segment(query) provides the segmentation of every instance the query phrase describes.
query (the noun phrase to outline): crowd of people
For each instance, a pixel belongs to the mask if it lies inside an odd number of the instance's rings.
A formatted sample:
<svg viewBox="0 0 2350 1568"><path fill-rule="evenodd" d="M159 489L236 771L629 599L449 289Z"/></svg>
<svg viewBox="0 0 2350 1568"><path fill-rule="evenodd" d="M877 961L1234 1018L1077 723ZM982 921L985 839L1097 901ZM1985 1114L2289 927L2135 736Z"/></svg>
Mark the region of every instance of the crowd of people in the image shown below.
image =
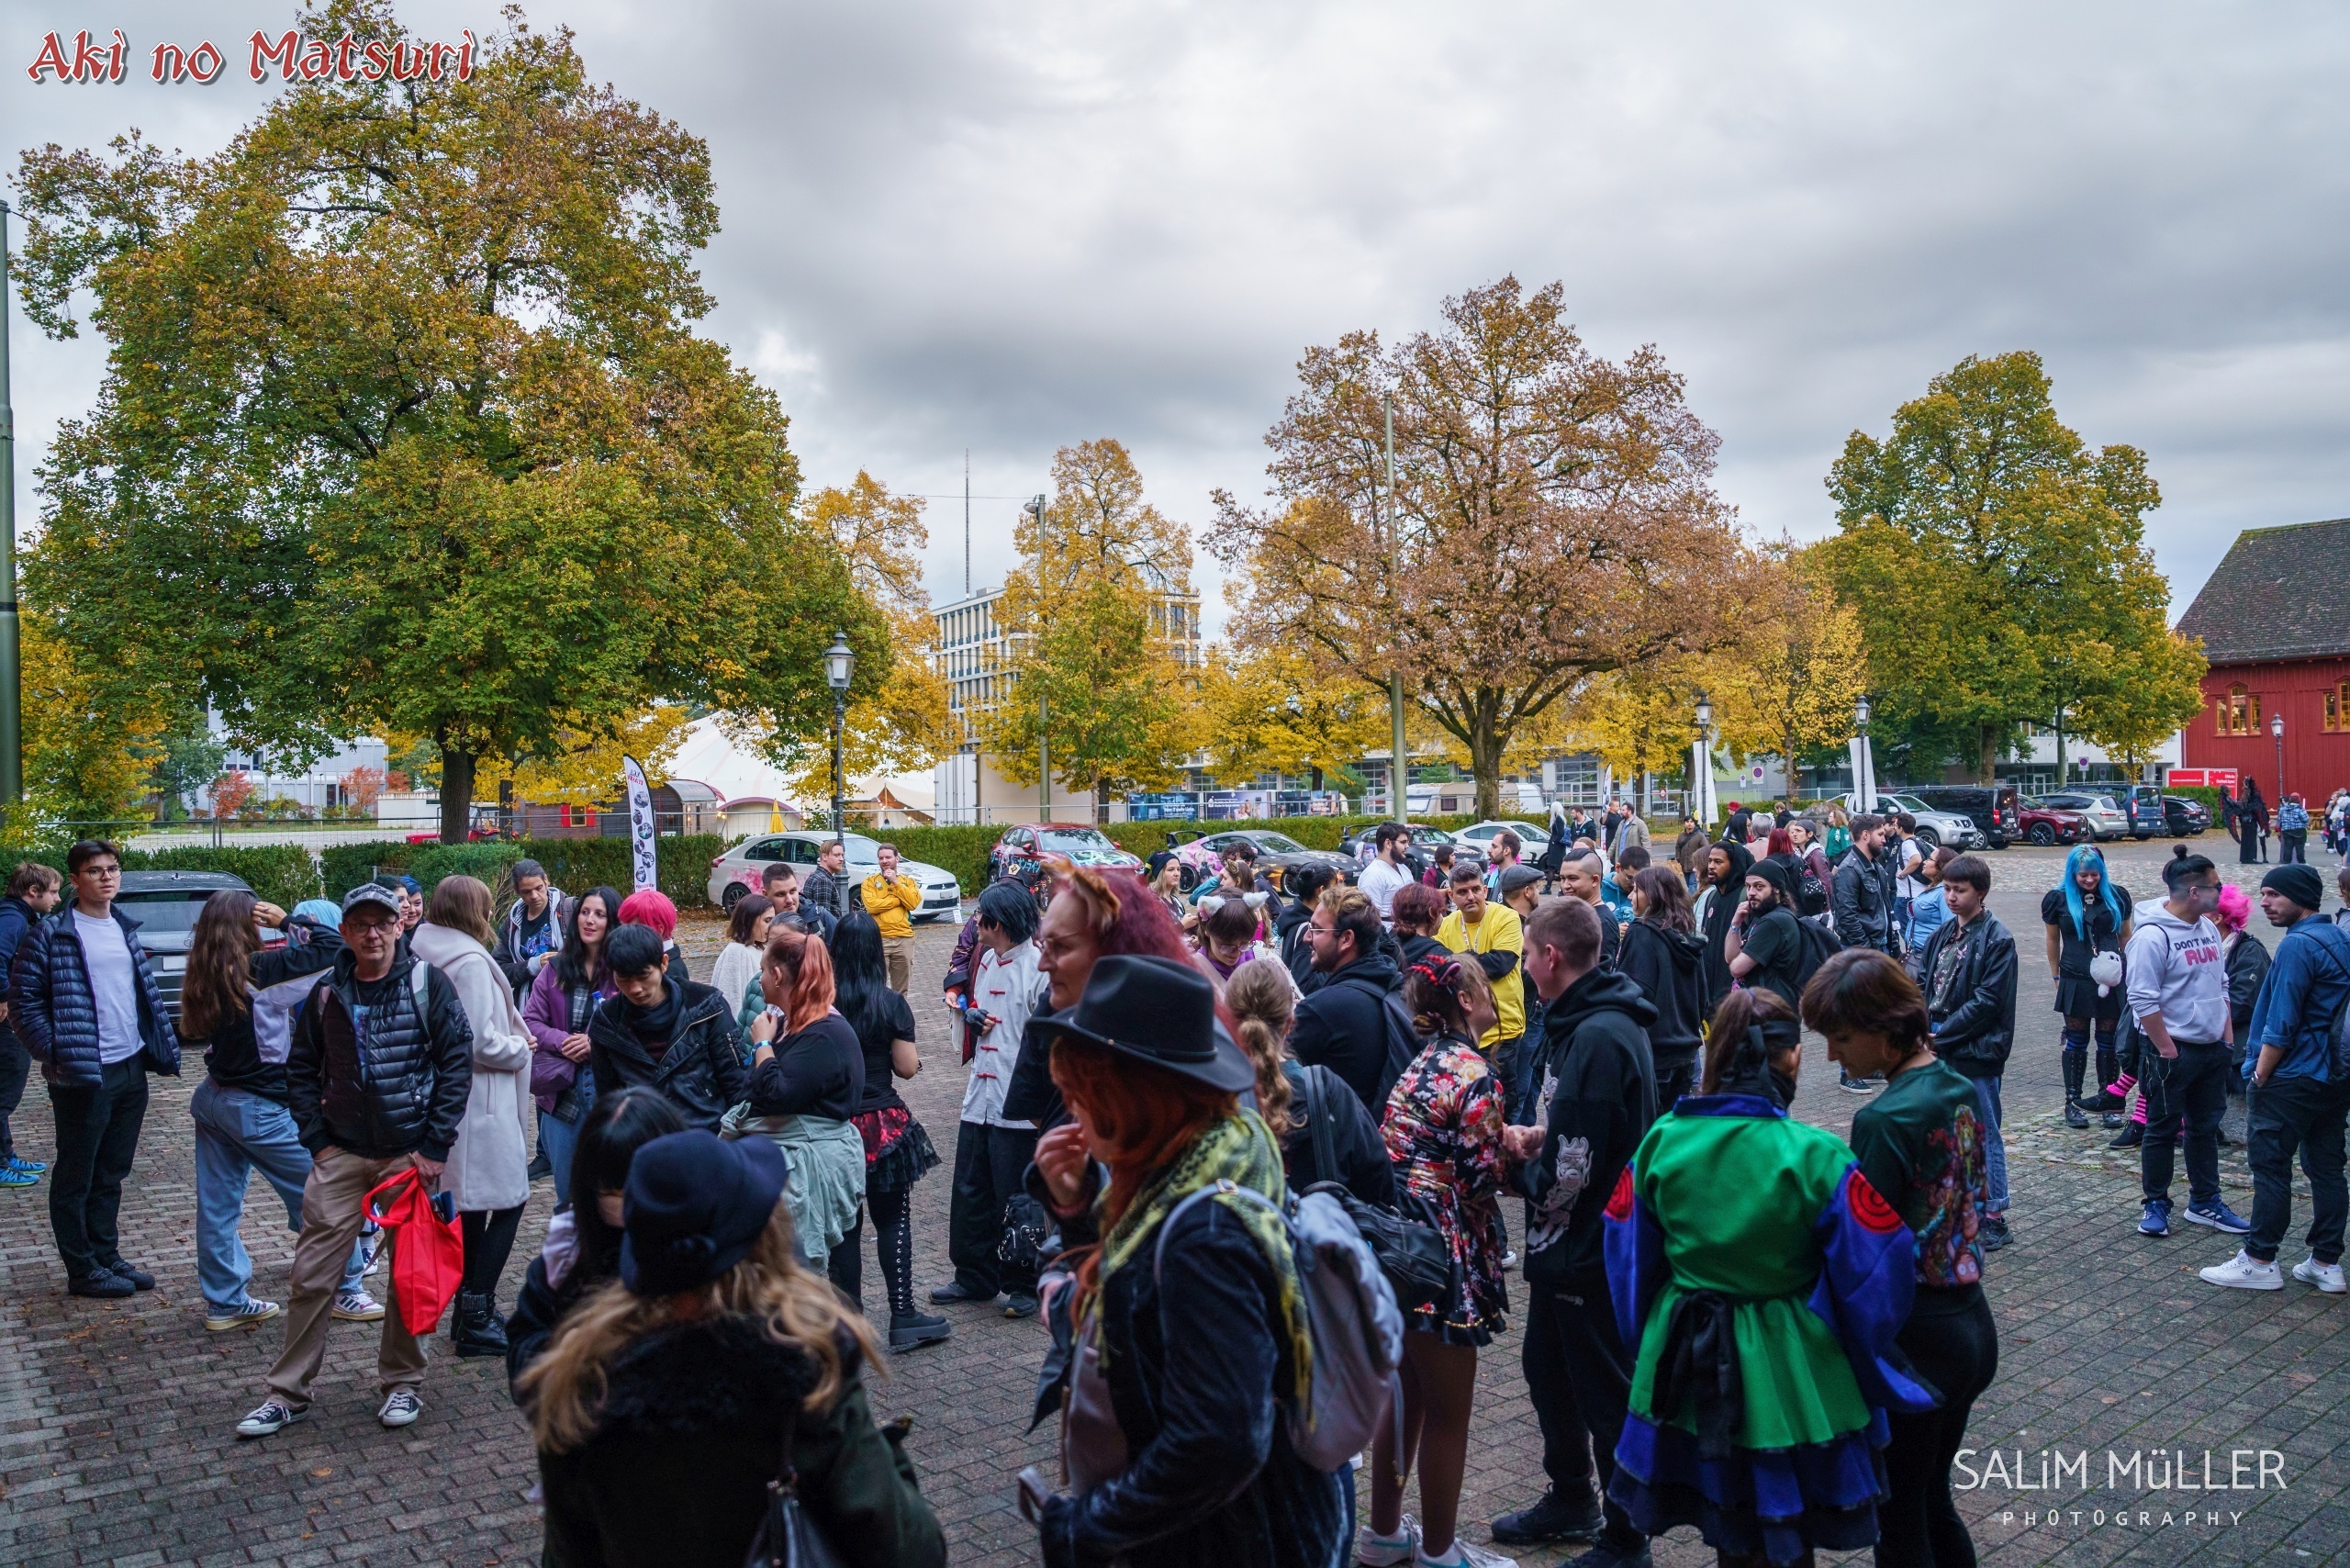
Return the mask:
<svg viewBox="0 0 2350 1568"><path fill-rule="evenodd" d="M692 978L661 893L563 890L521 860L504 910L480 880L381 879L286 912L244 892L214 895L198 919L175 1028L125 911L113 845L77 843L65 872L20 866L0 913L7 1024L50 1088L57 1152L0 1170L42 1181L70 1294L121 1298L155 1283L121 1249L117 1213L156 1074L198 1047L196 1249L207 1329L285 1328L241 1437L261 1440L308 1419L331 1322L378 1322L379 1421L397 1429L423 1415L426 1360L399 1290L368 1287L405 1242L386 1194L411 1187L463 1241L450 1338L456 1355L502 1357L537 1449L550 1562L730 1562L810 1523L846 1562L931 1564L946 1549L896 1425L876 1424L861 1380L876 1360L951 1337L941 1305L1041 1317L1049 1330L1035 1408L1062 1424L1062 1475L1021 1481L1047 1564L1337 1563L1439 1568L1494 1561L1460 1521L1480 1355L1515 1328L1548 1487L1488 1521L1497 1546L1584 1542L1583 1568L1646 1563L1653 1537L1691 1527L1728 1562L1783 1564L1874 1546L1880 1562L1971 1563L1949 1465L1998 1363L1985 1258L2011 1240L2000 1092L2017 1035L2018 942L1988 907L1989 864L1920 845L1908 818L1739 812L1718 841L1690 821L1661 864L1621 811L1581 834L1562 817L1533 860L1505 833L1483 865L1422 863L1403 823L1370 833L1360 869L1262 874L1244 846L1190 894L1165 877L1057 864L1046 897L1009 879L982 890L940 979L963 1079L942 1280L917 1300L911 1191L942 1158L895 1085L920 1073L906 878L847 879L835 844L805 881L779 864L735 908L708 984ZM2283 936L2271 957L2210 861L2180 846L2164 866L2165 897L2136 902L2085 846L2042 902L2069 1126L2102 1121L2142 1152L2144 1236L2168 1236L2174 1148L2186 1145L2188 1220L2244 1238L2210 1283L2277 1290L2298 1154L2315 1210L2297 1281L2342 1293L2350 942L2305 863L2271 868L2258 904ZM1393 1435L1370 1444L1367 1499L1297 1424L1332 1356L1283 1204L1313 1193L1338 1198L1398 1322ZM258 1169L297 1230L287 1302L257 1298L238 1227ZM1791 1117L1807 1024L1861 1104L1847 1140ZM2248 1092L2253 1217L2221 1199L2215 1140L2230 1092ZM509 1313L497 1300L535 1177L557 1200ZM869 1222L890 1312L867 1314L862 1253Z"/></svg>

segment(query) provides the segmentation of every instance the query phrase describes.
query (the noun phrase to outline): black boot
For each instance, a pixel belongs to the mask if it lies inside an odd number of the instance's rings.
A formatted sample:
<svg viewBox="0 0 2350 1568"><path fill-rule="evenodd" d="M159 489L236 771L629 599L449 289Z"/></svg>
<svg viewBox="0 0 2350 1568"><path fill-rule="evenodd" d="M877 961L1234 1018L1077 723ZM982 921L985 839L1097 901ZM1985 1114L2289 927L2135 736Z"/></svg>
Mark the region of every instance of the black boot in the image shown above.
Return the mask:
<svg viewBox="0 0 2350 1568"><path fill-rule="evenodd" d="M2081 1103L2087 1053L2084 1049L2068 1047L2061 1052L2065 1096L2064 1117L2067 1126L2078 1130L2089 1127L2089 1120Z"/></svg>
<svg viewBox="0 0 2350 1568"><path fill-rule="evenodd" d="M2122 1113L2126 1108L2126 1095L2112 1093L2108 1087L2117 1081L2119 1077L2118 1052L2110 1039L2098 1042L2096 1057L2098 1090L2098 1102L2104 1126L2109 1130L2118 1130L2122 1125Z"/></svg>
<svg viewBox="0 0 2350 1568"><path fill-rule="evenodd" d="M2143 1144L2144 1134L2143 1125L2134 1121L2127 1123L2120 1134L2109 1143L2109 1147L2115 1148L2135 1148Z"/></svg>
<svg viewBox="0 0 2350 1568"><path fill-rule="evenodd" d="M504 1325L496 1311L494 1294L460 1292L453 1338L455 1353L459 1358L487 1357L505 1358L509 1349Z"/></svg>

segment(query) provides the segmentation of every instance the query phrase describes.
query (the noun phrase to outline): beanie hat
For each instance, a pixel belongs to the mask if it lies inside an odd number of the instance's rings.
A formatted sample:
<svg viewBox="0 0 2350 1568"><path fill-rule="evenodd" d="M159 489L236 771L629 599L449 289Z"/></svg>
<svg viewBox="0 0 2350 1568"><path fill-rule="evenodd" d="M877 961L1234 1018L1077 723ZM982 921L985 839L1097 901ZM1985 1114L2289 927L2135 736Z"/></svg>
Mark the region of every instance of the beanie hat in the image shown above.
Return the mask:
<svg viewBox="0 0 2350 1568"><path fill-rule="evenodd" d="M789 1180L789 1164L783 1152L769 1139L760 1136L730 1142L707 1130L695 1129L657 1137L640 1148L630 1165L624 1196L620 1274L626 1288L637 1296L651 1297L694 1290L714 1281L740 1263L769 1224Z"/></svg>
<svg viewBox="0 0 2350 1568"><path fill-rule="evenodd" d="M2273 889L2282 893L2301 908L2315 911L2322 907L2323 897L2323 883L2320 874L2314 868L2305 863L2289 863L2273 868L2264 878L2261 885L2264 890Z"/></svg>

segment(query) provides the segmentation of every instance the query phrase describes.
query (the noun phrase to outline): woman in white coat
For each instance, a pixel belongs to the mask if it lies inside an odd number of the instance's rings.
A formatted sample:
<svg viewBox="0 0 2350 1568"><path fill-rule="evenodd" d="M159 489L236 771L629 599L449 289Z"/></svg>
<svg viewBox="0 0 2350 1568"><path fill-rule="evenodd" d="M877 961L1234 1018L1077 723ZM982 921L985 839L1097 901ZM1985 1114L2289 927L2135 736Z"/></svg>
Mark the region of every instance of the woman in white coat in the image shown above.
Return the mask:
<svg viewBox="0 0 2350 1568"><path fill-rule="evenodd" d="M470 876L452 876L440 880L409 945L415 958L439 969L453 985L472 1031L474 1048L468 1104L441 1181L442 1190L453 1194L463 1230L464 1265L453 1336L458 1356L505 1356L506 1337L495 1296L529 1194L527 1120L532 1105L529 1089L532 1042L509 982L489 950L496 935L491 897L486 885Z"/></svg>

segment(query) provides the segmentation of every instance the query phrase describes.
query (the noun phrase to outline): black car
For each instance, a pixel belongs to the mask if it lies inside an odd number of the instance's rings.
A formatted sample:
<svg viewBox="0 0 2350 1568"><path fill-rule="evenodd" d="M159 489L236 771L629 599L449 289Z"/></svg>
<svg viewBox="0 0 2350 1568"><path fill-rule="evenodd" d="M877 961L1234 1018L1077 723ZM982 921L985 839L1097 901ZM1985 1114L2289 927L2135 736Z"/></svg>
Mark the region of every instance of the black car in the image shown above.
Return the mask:
<svg viewBox="0 0 2350 1568"><path fill-rule="evenodd" d="M232 874L197 871L124 871L116 902L129 916L141 924L138 935L175 1028L179 1021L179 1005L195 926L206 902L218 892L252 890L247 883ZM274 931L267 937L282 940Z"/></svg>
<svg viewBox="0 0 2350 1568"><path fill-rule="evenodd" d="M2205 804L2191 798L2165 795L2162 799L2166 819L2166 833L2171 835L2192 836L2207 831L2211 824L2210 812Z"/></svg>
<svg viewBox="0 0 2350 1568"><path fill-rule="evenodd" d="M1482 846L1444 830L1419 824L1407 824L1406 859L1416 876L1427 869L1438 846L1449 846L1454 851L1456 863L1463 861L1483 867L1486 858ZM1339 847L1351 871L1368 862L1371 853L1370 846L1379 824L1349 830L1341 839Z"/></svg>
<svg viewBox="0 0 2350 1568"><path fill-rule="evenodd" d="M1931 809L1965 816L1977 824L1991 848L2003 848L2023 837L2020 790L2015 785L1905 785L1904 792L1920 799Z"/></svg>

